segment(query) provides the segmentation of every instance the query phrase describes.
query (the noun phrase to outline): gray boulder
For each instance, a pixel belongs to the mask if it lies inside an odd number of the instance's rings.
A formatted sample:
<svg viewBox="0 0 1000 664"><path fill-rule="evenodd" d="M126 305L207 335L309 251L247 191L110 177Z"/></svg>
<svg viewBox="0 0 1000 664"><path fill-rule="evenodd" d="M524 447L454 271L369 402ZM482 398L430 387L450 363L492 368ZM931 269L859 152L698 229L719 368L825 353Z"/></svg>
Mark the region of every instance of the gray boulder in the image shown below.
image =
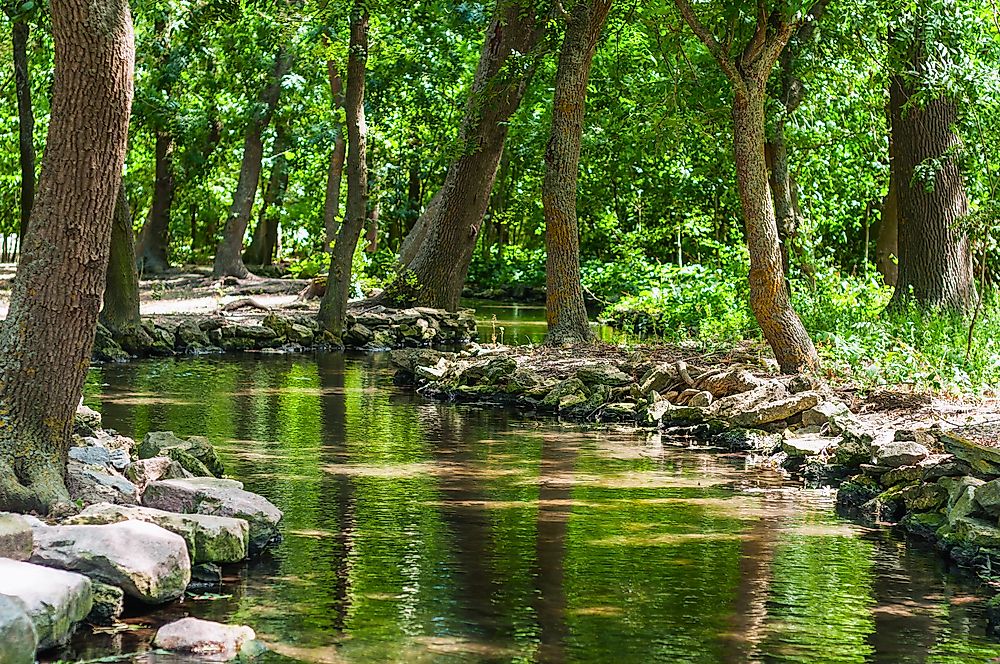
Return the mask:
<svg viewBox="0 0 1000 664"><path fill-rule="evenodd" d="M154 647L174 652L210 657L212 661L230 661L238 658L245 659L254 657L263 651L262 645L257 642L254 630L247 626L228 625L189 617L163 626L157 632L153 643Z"/></svg>
<svg viewBox="0 0 1000 664"><path fill-rule="evenodd" d="M937 482L948 491L948 501L946 510L948 521L952 523L960 518L974 515L982 510L976 498L976 490L983 485L984 481L971 477L944 477Z"/></svg>
<svg viewBox="0 0 1000 664"><path fill-rule="evenodd" d="M918 464L929 456L931 452L924 446L914 441L887 441L873 446L873 460L874 464L891 468L914 465Z"/></svg>
<svg viewBox="0 0 1000 664"><path fill-rule="evenodd" d="M242 561L248 557L249 526L246 520L226 517L198 514L182 514L164 511L148 507L125 507L106 503L90 506L66 522L70 525L100 525L135 520L152 523L184 538L192 563L213 562L229 563Z"/></svg>
<svg viewBox="0 0 1000 664"><path fill-rule="evenodd" d="M15 598L0 594L0 662L7 664L33 664L35 660L35 652L38 647L38 636L32 621L23 602Z"/></svg>
<svg viewBox="0 0 1000 664"><path fill-rule="evenodd" d="M953 432L937 432L937 438L942 444L946 452L967 463L979 474L988 477L1000 477L1000 449L983 446L977 442Z"/></svg>
<svg viewBox="0 0 1000 664"><path fill-rule="evenodd" d="M93 606L87 617L87 622L96 625L110 626L116 623L124 610L124 591L116 586L111 585L96 581L92 581L93 599Z"/></svg>
<svg viewBox="0 0 1000 664"><path fill-rule="evenodd" d="M221 460L211 443L205 437L193 436L187 439L180 438L170 431L148 432L138 447L138 455L140 459L148 459L160 456L167 456L184 465L186 459L193 457L200 463L193 468L185 468L190 472L197 475L206 471L210 474L220 478L224 473L224 468ZM170 454L174 450L179 450L182 454Z"/></svg>
<svg viewBox="0 0 1000 664"><path fill-rule="evenodd" d="M45 649L66 643L75 625L87 616L92 607L92 591L91 582L86 576L23 562L0 558L0 596L8 595L21 601L34 626L37 636L39 649Z"/></svg>
<svg viewBox="0 0 1000 664"><path fill-rule="evenodd" d="M754 427L787 419L816 406L819 402L820 396L813 392L804 392L773 401L766 401L757 404L741 412L734 413L728 417L730 421L734 426L749 427Z"/></svg>
<svg viewBox="0 0 1000 664"><path fill-rule="evenodd" d="M781 448L790 458L796 458L800 459L805 457L818 455L828 448L834 441L829 438L814 434L807 434L805 435L795 435L782 441Z"/></svg>
<svg viewBox="0 0 1000 664"><path fill-rule="evenodd" d="M628 384L633 381L627 374L612 365L604 363L600 363L581 367L577 370L576 377L584 383L588 385L604 385L612 387L622 386Z"/></svg>
<svg viewBox="0 0 1000 664"><path fill-rule="evenodd" d="M284 515L279 509L263 497L244 490L239 482L212 478L190 478L149 483L143 496L143 505L167 511L186 514L204 514L242 519L248 522L250 539L249 548L251 555L261 550L278 537L278 525Z"/></svg>
<svg viewBox="0 0 1000 664"><path fill-rule="evenodd" d="M10 513L0 513L0 558L5 558L22 561L26 560L30 557L33 546L33 538L31 522L19 515Z"/></svg>
<svg viewBox="0 0 1000 664"><path fill-rule="evenodd" d="M802 422L804 426L821 426L830 422L839 416L849 415L850 411L845 403L833 399L828 401L824 401L809 409L803 412L802 417Z"/></svg>
<svg viewBox="0 0 1000 664"><path fill-rule="evenodd" d="M92 504L102 502L110 502L118 504L136 504L139 500L139 493L137 487L121 475L111 469L82 463L72 460L67 464L66 485L72 498L85 504Z"/></svg>
<svg viewBox="0 0 1000 664"><path fill-rule="evenodd" d="M1000 480L992 480L977 487L975 494L976 500L985 512L995 517L1000 516Z"/></svg>
<svg viewBox="0 0 1000 664"><path fill-rule="evenodd" d="M107 525L74 525L40 528L35 531L35 549L30 562L56 568L79 572L97 580L122 588L128 595L148 604L159 604L182 597L190 580L191 566L186 544L183 538L151 523L131 520Z"/></svg>
<svg viewBox="0 0 1000 664"><path fill-rule="evenodd" d="M133 462L125 470L126 477L138 487L141 493L150 482L164 479L180 479L194 477L191 473L187 471L179 464L168 457L154 457Z"/></svg>

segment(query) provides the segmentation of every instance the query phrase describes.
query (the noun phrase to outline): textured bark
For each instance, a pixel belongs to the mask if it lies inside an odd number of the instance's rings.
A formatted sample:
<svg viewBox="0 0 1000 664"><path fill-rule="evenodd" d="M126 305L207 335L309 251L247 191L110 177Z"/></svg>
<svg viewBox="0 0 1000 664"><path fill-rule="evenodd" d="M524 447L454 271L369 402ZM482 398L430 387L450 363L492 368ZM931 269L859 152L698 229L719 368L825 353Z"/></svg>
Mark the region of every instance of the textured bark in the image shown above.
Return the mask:
<svg viewBox="0 0 1000 664"><path fill-rule="evenodd" d="M337 234L343 171L346 155L346 144L343 127L337 127L328 171L327 186L324 207L325 249L331 250ZM342 82L340 74L335 62L331 60L328 64L328 76L333 102L333 110L335 116L344 105L344 99Z"/></svg>
<svg viewBox="0 0 1000 664"><path fill-rule="evenodd" d="M101 323L117 336L121 336L129 330L133 330L140 325L140 305L138 272L136 266L135 249L131 213L124 186L120 186L116 201L111 230L107 275L100 318Z"/></svg>
<svg viewBox="0 0 1000 664"><path fill-rule="evenodd" d="M365 83L365 71L368 53L368 32L369 16L364 7L364 0L356 0L351 15L350 39L345 106L349 150L347 160L348 196L346 216L333 245L327 290L322 299L318 316L320 324L330 340L338 344L342 343L345 319L351 284L353 257L367 217L368 194L367 149L367 130L364 105Z"/></svg>
<svg viewBox="0 0 1000 664"><path fill-rule="evenodd" d="M168 129L156 132L155 155L155 177L152 202L149 216L140 233L136 255L137 264L143 272L158 274L163 272L168 268L169 228L171 213L176 187L173 166L174 140Z"/></svg>
<svg viewBox="0 0 1000 664"><path fill-rule="evenodd" d="M500 0L487 31L460 133L461 155L451 164L436 203L430 205L412 232L424 236L421 242L404 242L405 255L401 261L402 270L416 281L416 287L410 288L410 279L400 279L386 296L400 303L410 303L456 310L493 186L508 130L508 121L520 103L526 86L537 66L536 48L544 32L545 21L537 15L537 10L518 0Z"/></svg>
<svg viewBox="0 0 1000 664"><path fill-rule="evenodd" d="M898 176L898 277L891 305L899 306L911 299L922 306L931 306L967 312L975 301L974 269L969 240L965 234L956 230L956 223L968 213L968 203L961 172L952 152L960 141L951 130L958 118L956 103L944 98L932 99L922 107L909 103L912 92L907 81L897 76L890 82L890 99L895 166ZM915 175L917 166L935 160L939 165L930 183ZM921 73L925 68L922 49L914 48L909 70Z"/></svg>
<svg viewBox="0 0 1000 664"><path fill-rule="evenodd" d="M546 297L547 343L552 344L591 340L595 337L590 327L581 283L579 237L576 203L579 165L588 80L597 41L611 7L611 0L576 0L569 12L555 80L550 137L545 155L545 171L542 197L546 228Z"/></svg>
<svg viewBox="0 0 1000 664"><path fill-rule="evenodd" d="M63 478L74 413L81 396L106 276L111 225L124 161L133 87L134 45L130 13L126 0L51 0L51 15L56 58L49 129L39 185L20 267L13 282L10 309L0 333L0 510L47 510L69 498Z"/></svg>
<svg viewBox="0 0 1000 664"><path fill-rule="evenodd" d="M242 260L243 241L249 222L256 195L262 167L263 147L263 134L270 122L279 101L282 81L291 68L293 56L282 46L276 56L271 80L258 99L257 108L251 117L246 130L242 164L238 182L221 240L216 251L213 270L214 277L231 276L245 279L249 274Z"/></svg>
<svg viewBox="0 0 1000 664"><path fill-rule="evenodd" d="M12 26L12 38L16 96L18 109L19 157L21 179L20 184L20 228L19 233L22 243L28 226L35 194L35 179L36 155L33 136L34 128L34 119L28 63L27 46L30 34L30 28L24 20L16 20Z"/></svg>
<svg viewBox="0 0 1000 664"><path fill-rule="evenodd" d="M286 154L290 146L290 142L286 126L282 123L277 129L273 149L275 156L251 243L244 254L243 259L245 264L264 266L272 265L277 243L279 218L289 178L289 172Z"/></svg>

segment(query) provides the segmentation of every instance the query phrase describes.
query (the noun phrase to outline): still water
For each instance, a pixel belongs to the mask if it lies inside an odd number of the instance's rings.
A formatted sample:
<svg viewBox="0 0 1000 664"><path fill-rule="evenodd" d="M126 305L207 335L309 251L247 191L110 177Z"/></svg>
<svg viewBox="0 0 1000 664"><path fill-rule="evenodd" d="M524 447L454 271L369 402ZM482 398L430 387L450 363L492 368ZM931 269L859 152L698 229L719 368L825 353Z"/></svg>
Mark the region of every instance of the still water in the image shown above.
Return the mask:
<svg viewBox="0 0 1000 664"><path fill-rule="evenodd" d="M259 561L229 568L221 592L190 598L154 613L130 613L133 631L110 635L83 634L59 657L86 660L142 650L157 625L187 615L251 625L273 649L266 662L986 662L1000 656L1000 648L984 636L984 610L975 581L949 570L935 553L881 530L867 529L836 516L830 494L799 490L778 476L745 471L741 457L683 450L654 435L613 429L595 430L525 419L517 413L429 403L394 385L385 356L320 355L146 361L94 368L88 380L86 403L102 411L106 425L138 438L151 429L209 436L220 448L230 474L284 510L284 541ZM162 663L188 660L147 653L124 660Z"/></svg>

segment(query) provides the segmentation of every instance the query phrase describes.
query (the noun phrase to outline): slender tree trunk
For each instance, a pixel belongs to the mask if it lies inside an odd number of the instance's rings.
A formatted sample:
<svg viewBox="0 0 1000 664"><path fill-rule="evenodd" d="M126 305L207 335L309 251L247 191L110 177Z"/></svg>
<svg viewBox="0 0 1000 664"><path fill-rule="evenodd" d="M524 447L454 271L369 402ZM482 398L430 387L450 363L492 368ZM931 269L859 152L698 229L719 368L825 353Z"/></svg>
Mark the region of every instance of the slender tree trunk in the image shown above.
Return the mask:
<svg viewBox="0 0 1000 664"><path fill-rule="evenodd" d="M487 32L460 134L460 143L465 149L450 167L436 205L430 205L412 233L423 235L422 241L405 248L413 260L401 262L404 271L415 278L416 288L411 288L409 279L399 279L386 293L386 298L400 304L410 303L456 310L493 186L508 130L508 121L519 105L525 89L537 66L536 48L544 32L545 21L537 16L536 10L517 0L500 0Z"/></svg>
<svg viewBox="0 0 1000 664"><path fill-rule="evenodd" d="M131 213L124 185L120 185L116 201L111 230L109 256L107 275L103 298L103 306L100 313L99 321L118 338L140 326L140 305L138 272L136 267L135 248Z"/></svg>
<svg viewBox="0 0 1000 664"><path fill-rule="evenodd" d="M13 55L19 126L19 156L21 177L20 190L20 225L19 236L22 243L28 226L35 194L35 174L36 154L34 146L34 118L31 93L27 49L30 32L28 24L23 20L15 20L12 27Z"/></svg>
<svg viewBox="0 0 1000 664"><path fill-rule="evenodd" d="M370 209L368 215L368 226L366 234L366 238L365 251L370 254L378 252L381 209L380 203L376 201L374 204L370 205Z"/></svg>
<svg viewBox="0 0 1000 664"><path fill-rule="evenodd" d="M346 142L344 136L344 128L337 126L328 173L326 193L324 207L324 225L326 233L325 250L331 250L337 234L338 228L337 219L340 213L340 201L342 177L346 155ZM339 109L344 107L344 100L342 80L335 61L331 60L328 63L328 75L332 98L333 114L337 115Z"/></svg>
<svg viewBox="0 0 1000 664"><path fill-rule="evenodd" d="M0 509L46 511L69 498L63 478L74 413L81 397L106 277L111 226L126 150L133 86L134 44L130 11L126 0L51 0L51 12L55 54L55 70L48 135L39 186L20 267L13 282L10 309L0 335Z"/></svg>
<svg viewBox="0 0 1000 664"><path fill-rule="evenodd" d="M348 194L347 212L333 245L327 289L322 300L318 318L323 329L334 343L341 345L351 284L353 258L367 215L368 194L367 149L367 130L364 105L365 83L365 71L368 53L368 32L369 16L364 0L355 0L351 15L350 39L345 106L349 148L347 160Z"/></svg>
<svg viewBox="0 0 1000 664"><path fill-rule="evenodd" d="M898 255L899 199L899 183L894 159L890 165L890 175L888 192L883 202L881 219L876 244L876 267L883 276L885 284L892 286L896 286L898 275L898 267L895 259ZM890 144L890 156L893 149Z"/></svg>
<svg viewBox="0 0 1000 664"><path fill-rule="evenodd" d="M249 274L242 260L243 239L247 229L255 200L262 167L263 147L263 134L269 124L279 101L282 81L291 68L293 55L282 46L276 55L271 82L262 92L258 101L259 110L253 113L246 130L242 165L237 186L225 226L222 239L217 247L213 271L214 277L231 276L245 279Z"/></svg>
<svg viewBox="0 0 1000 664"><path fill-rule="evenodd" d="M611 7L611 0L576 0L570 10L557 70L553 100L551 133L545 156L546 165L542 197L546 228L546 295L547 343L554 344L592 340L594 335L590 327L581 282L578 221L576 206L579 164L587 87L597 41Z"/></svg>
<svg viewBox="0 0 1000 664"><path fill-rule="evenodd" d="M286 126L282 123L278 126L273 147L275 155L274 160L251 243L243 255L244 264L264 266L271 265L277 233L278 218L288 180L288 166L286 154L290 144Z"/></svg>
<svg viewBox="0 0 1000 664"><path fill-rule="evenodd" d="M967 312L975 301L974 269L969 240L965 234L956 229L957 222L968 213L968 202L961 173L953 152L959 141L952 128L958 118L956 103L944 98L934 99L922 105L908 105L912 92L907 81L896 75L890 82L890 101L892 112L892 129L899 202L898 231L898 277L891 306L900 306L910 299L921 305ZM916 167L928 162L939 164L930 183L915 175ZM919 72L927 70L922 48L915 46L909 70Z"/></svg>
<svg viewBox="0 0 1000 664"><path fill-rule="evenodd" d="M140 233L136 255L137 264L143 272L158 274L162 273L168 269L169 228L172 206L176 188L173 167L174 139L169 130L156 131L155 154L155 178L152 203L149 216Z"/></svg>

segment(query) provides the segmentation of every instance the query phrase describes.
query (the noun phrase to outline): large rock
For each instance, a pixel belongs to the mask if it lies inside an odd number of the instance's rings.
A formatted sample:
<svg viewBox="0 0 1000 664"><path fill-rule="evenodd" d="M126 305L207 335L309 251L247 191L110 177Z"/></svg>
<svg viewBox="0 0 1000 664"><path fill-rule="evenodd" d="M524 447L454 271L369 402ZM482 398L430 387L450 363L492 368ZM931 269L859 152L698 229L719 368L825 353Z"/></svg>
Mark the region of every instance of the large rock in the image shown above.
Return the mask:
<svg viewBox="0 0 1000 664"><path fill-rule="evenodd" d="M102 424L102 417L100 413L81 403L78 407L74 416L74 431L79 432L92 432L101 428ZM90 435L90 433L80 433L80 435Z"/></svg>
<svg viewBox="0 0 1000 664"><path fill-rule="evenodd" d="M947 452L964 461L980 474L987 477L1000 477L1000 450L984 446L974 441L952 432L938 432L937 437Z"/></svg>
<svg viewBox="0 0 1000 664"><path fill-rule="evenodd" d="M947 539L969 546L976 546L994 549L1000 549L1000 528L989 522L971 516L958 518L943 529L947 534Z"/></svg>
<svg viewBox="0 0 1000 664"><path fill-rule="evenodd" d="M93 606L87 617L87 622L96 625L110 626L116 623L124 610L124 591L119 587L97 581L92 581L93 597Z"/></svg>
<svg viewBox="0 0 1000 664"><path fill-rule="evenodd" d="M247 626L227 625L188 617L163 626L157 631L154 641L154 647L174 652L190 654L208 658L212 661L230 661L238 657L243 658L253 657L261 652L262 648L256 640L255 631Z"/></svg>
<svg viewBox="0 0 1000 664"><path fill-rule="evenodd" d="M975 491L975 499L985 512L995 517L1000 516L1000 480L992 480L977 487Z"/></svg>
<svg viewBox="0 0 1000 664"><path fill-rule="evenodd" d="M7 664L33 664L35 660L35 652L38 646L38 637L33 623L23 602L16 598L0 594L0 663Z"/></svg>
<svg viewBox="0 0 1000 664"><path fill-rule="evenodd" d="M138 488L124 477L111 469L86 464L70 460L67 466L66 485L72 498L84 504L92 504L102 502L110 502L118 504L136 504L139 500Z"/></svg>
<svg viewBox="0 0 1000 664"><path fill-rule="evenodd" d="M810 456L818 455L828 448L835 442L833 439L814 434L805 434L803 435L795 435L782 441L781 448L790 458L797 458L799 459Z"/></svg>
<svg viewBox="0 0 1000 664"><path fill-rule="evenodd" d="M171 512L190 514L203 514L243 519L249 523L250 545L251 554L261 550L279 536L277 527L283 516L278 508L261 496L244 490L239 482L209 478L194 478L153 482L148 485L143 496L143 505Z"/></svg>
<svg viewBox="0 0 1000 664"><path fill-rule="evenodd" d="M893 468L918 464L929 456L930 452L925 446L913 441L887 441L873 446L873 462L877 465Z"/></svg>
<svg viewBox="0 0 1000 664"><path fill-rule="evenodd" d="M820 398L818 394L813 392L804 392L773 401L765 401L740 412L733 413L728 419L734 426L749 427L754 427L787 419L816 406L819 402Z"/></svg>
<svg viewBox="0 0 1000 664"><path fill-rule="evenodd" d="M33 539L31 523L20 515L9 513L0 513L0 558L5 558L22 561L26 560L30 557L33 546Z"/></svg>
<svg viewBox="0 0 1000 664"><path fill-rule="evenodd" d="M124 507L105 503L88 507L78 515L68 520L69 524L94 525L115 523L131 520L143 521L154 524L184 538L192 563L213 562L229 563L242 561L248 557L249 529L248 522L242 519L199 514L182 514L164 511L148 507Z"/></svg>
<svg viewBox="0 0 1000 664"><path fill-rule="evenodd" d="M100 581L121 587L128 595L148 604L159 604L182 597L190 580L191 566L186 544L183 538L151 523L140 521L126 521L107 525L74 525L40 528L35 530L35 547L31 562L61 569L79 572Z"/></svg>
<svg viewBox="0 0 1000 664"><path fill-rule="evenodd" d="M138 487L141 493L150 482L164 479L180 479L194 477L191 473L187 471L179 464L168 457L153 457L153 458L136 461L130 464L125 471L126 477Z"/></svg>
<svg viewBox="0 0 1000 664"><path fill-rule="evenodd" d="M201 463L194 468L185 468L190 472L197 475L207 469L210 474L220 478L224 473L224 468L220 458L212 445L205 437L193 436L185 440L177 436L172 431L148 432L138 447L138 454L140 459L148 459L160 456L167 456L172 458L183 466L185 459L189 456ZM171 450L179 450L185 454L171 454Z"/></svg>
<svg viewBox="0 0 1000 664"><path fill-rule="evenodd" d="M829 423L839 416L848 415L850 411L845 403L833 399L828 401L824 401L809 409L803 412L802 419L803 426L821 426Z"/></svg>
<svg viewBox="0 0 1000 664"><path fill-rule="evenodd" d="M576 377L587 385L603 385L614 387L626 385L630 383L632 379L625 373L612 365L604 363L600 363L581 367L576 372Z"/></svg>
<svg viewBox="0 0 1000 664"><path fill-rule="evenodd" d="M0 596L6 595L19 599L32 621L38 638L38 648L44 649L65 643L71 634L75 624L87 616L92 607L92 591L91 582L86 576L23 562L0 558Z"/></svg>

